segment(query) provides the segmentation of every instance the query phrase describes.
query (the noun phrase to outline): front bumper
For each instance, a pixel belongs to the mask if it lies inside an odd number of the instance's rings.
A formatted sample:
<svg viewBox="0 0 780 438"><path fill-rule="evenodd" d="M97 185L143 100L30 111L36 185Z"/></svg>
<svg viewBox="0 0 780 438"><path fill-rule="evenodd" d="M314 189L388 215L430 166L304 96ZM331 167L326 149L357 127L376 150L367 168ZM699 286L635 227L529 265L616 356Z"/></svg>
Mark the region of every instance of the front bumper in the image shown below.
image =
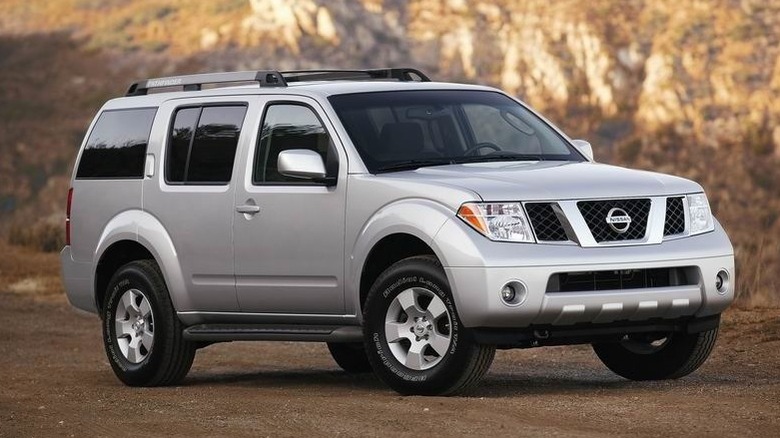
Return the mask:
<svg viewBox="0 0 780 438"><path fill-rule="evenodd" d="M456 220L451 220L443 226L434 240L434 245L442 259L462 324L467 327L498 328L523 328L533 326L570 326L583 323L607 324L622 321L670 320L691 317L700 318L719 314L733 301L735 280L733 251L730 241L718 223L714 232L650 245L585 248L573 245L523 244L492 242ZM679 286L573 292L547 292L548 279L558 273L667 268L698 269L698 284ZM527 295L520 305L507 305L501 298L500 290L510 281L519 281L527 288ZM720 292L716 289L716 274L723 269L730 277L727 290Z"/></svg>

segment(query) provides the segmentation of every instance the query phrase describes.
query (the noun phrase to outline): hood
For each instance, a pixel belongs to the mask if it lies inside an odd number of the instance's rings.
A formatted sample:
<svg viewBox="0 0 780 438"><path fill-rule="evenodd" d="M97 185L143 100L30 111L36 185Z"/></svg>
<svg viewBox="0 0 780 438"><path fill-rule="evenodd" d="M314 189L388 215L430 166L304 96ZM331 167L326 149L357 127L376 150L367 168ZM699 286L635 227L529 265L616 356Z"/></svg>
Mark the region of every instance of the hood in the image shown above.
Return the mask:
<svg viewBox="0 0 780 438"><path fill-rule="evenodd" d="M589 162L543 162L476 163L422 168L412 171L384 175L435 183L458 187L476 192L485 201L526 201L607 198L619 198L672 195L699 192L703 191L700 185L687 179L663 174Z"/></svg>

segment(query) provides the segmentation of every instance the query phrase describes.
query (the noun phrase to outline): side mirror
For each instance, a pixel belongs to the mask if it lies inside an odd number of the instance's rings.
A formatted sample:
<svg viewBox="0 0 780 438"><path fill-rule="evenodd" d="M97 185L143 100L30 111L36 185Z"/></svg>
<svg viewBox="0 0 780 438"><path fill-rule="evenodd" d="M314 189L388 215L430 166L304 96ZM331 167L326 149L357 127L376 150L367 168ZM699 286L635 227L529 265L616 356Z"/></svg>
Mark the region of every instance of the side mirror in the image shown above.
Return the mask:
<svg viewBox="0 0 780 438"><path fill-rule="evenodd" d="M280 152L278 156L277 167L279 173L285 176L305 180L311 180L317 182L332 182L333 178L328 178L322 157L316 152L308 149L291 149Z"/></svg>
<svg viewBox="0 0 780 438"><path fill-rule="evenodd" d="M594 157L593 150L591 145L588 141L580 139L573 139L572 144L583 154L584 154L589 161L594 161Z"/></svg>

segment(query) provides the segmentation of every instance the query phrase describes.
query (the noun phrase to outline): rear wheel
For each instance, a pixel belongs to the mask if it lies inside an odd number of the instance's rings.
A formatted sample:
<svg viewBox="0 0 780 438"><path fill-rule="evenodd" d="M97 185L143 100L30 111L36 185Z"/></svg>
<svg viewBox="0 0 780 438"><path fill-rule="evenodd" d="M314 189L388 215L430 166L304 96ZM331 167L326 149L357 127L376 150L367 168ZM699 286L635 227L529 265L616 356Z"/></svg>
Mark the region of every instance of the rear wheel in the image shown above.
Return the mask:
<svg viewBox="0 0 780 438"><path fill-rule="evenodd" d="M117 270L109 283L105 304L102 311L104 345L108 359L116 376L124 383L131 386L153 386L172 385L181 381L190 369L196 350L195 345L182 338L182 326L172 306L162 274L153 260L139 260L128 263Z"/></svg>
<svg viewBox="0 0 780 438"><path fill-rule="evenodd" d="M369 292L364 311L364 326L365 348L372 366L379 377L397 392L404 394L435 395L448 395L464 391L477 383L491 366L496 347L477 344L468 329L461 325L445 274L439 262L433 256L416 256L397 262L380 275Z"/></svg>
<svg viewBox="0 0 780 438"><path fill-rule="evenodd" d="M648 334L628 335L621 341L617 343L603 343L593 344L594 350L599 358L610 370L623 377L633 380L655 380L674 379L686 376L700 367L709 356L714 347L718 332L718 327L712 330L691 334L678 332L661 334Z"/></svg>
<svg viewBox="0 0 780 438"><path fill-rule="evenodd" d="M364 373L372 371L363 343L328 343L328 348L335 362L345 371L349 373Z"/></svg>

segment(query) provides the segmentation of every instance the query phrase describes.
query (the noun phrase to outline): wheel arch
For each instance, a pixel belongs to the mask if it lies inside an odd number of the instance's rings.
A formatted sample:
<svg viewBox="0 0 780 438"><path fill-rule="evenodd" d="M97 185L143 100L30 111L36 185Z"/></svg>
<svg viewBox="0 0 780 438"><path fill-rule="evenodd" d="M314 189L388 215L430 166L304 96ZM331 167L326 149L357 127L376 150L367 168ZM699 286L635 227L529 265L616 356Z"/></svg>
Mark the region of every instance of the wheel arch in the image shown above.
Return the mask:
<svg viewBox="0 0 780 438"><path fill-rule="evenodd" d="M376 243L369 253L361 271L360 282L360 297L361 311L367 297L369 290L378 276L393 264L403 259L418 255L431 255L436 256L432 248L419 238L410 234L402 233L395 233L386 236Z"/></svg>
<svg viewBox="0 0 780 438"><path fill-rule="evenodd" d="M160 268L175 309L179 309L187 304L182 271L173 242L162 224L155 218L149 214L140 210L131 210L120 213L105 226L95 253L94 292L96 308L100 311L105 297L105 290L111 278L119 267L134 260L147 259L154 260Z"/></svg>
<svg viewBox="0 0 780 438"><path fill-rule="evenodd" d="M368 291L376 278L388 267L401 259L417 255L433 255L444 265L446 260L433 239L439 230L455 213L445 205L424 199L406 199L388 205L379 210L371 217L358 235L349 258L350 262L350 281L347 292L347 304L362 322L362 310Z"/></svg>
<svg viewBox="0 0 780 438"><path fill-rule="evenodd" d="M144 246L133 240L120 240L111 244L102 254L96 266L95 277L95 305L99 312L102 312L107 288L110 281L116 271L122 266L132 261L144 259L154 259L153 255Z"/></svg>

